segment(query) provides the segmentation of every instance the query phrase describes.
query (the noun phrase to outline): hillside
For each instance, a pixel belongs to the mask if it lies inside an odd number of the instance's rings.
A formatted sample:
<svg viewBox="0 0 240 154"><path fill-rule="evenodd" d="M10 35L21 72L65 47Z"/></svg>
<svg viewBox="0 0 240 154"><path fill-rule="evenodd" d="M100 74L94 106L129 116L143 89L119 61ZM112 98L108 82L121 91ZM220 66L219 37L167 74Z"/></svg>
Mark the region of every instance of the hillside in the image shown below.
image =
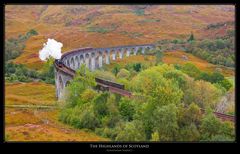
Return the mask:
<svg viewBox="0 0 240 154"><path fill-rule="evenodd" d="M6 140L9 141L104 141L109 139L103 138L98 136L93 133L82 130L75 129L63 124L58 121L58 115L60 111L57 107L55 101L55 91L53 85L36 82L29 83L6 83L5 106L5 125ZM46 108L39 108L44 106Z"/></svg>
<svg viewBox="0 0 240 154"><path fill-rule="evenodd" d="M160 40L167 39L187 39L192 31L197 39L217 37L215 34L223 35L230 29L234 29L234 24L227 24L233 22L234 22L234 6L210 6L198 5L186 6L180 5L176 6L141 5L80 5L68 6L60 5L56 6L48 5L24 6L8 5L5 9L5 33L6 39L25 33L31 29L35 29L39 34L28 39L23 54L13 61L15 62L25 64L32 68L39 69L41 66L41 62L38 58L38 52L44 42L49 38L53 38L63 43L63 50L64 52L71 49L89 46L94 47L105 47L121 45L135 44L154 43ZM227 23L213 28L206 29L210 24Z"/></svg>

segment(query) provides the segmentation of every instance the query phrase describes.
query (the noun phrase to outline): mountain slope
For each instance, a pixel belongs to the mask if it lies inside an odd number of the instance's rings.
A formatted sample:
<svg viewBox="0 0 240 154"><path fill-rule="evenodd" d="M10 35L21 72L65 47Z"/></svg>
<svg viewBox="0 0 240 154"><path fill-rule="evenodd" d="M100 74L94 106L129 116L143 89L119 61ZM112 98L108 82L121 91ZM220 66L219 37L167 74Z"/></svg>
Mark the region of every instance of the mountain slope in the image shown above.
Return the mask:
<svg viewBox="0 0 240 154"><path fill-rule="evenodd" d="M63 43L63 52L71 49L89 46L94 47L104 47L135 44L154 43L159 40L166 39L187 39L192 31L197 39L209 37L207 34L214 34L212 29L206 30L204 29L209 25L224 22L234 22L234 5L223 6L219 5L218 6L190 5L105 5L33 5L18 5L7 5L5 9L5 33L6 39L17 36L26 32L31 29L35 29L40 34L31 38L27 41L25 50L21 56L14 60L14 62L26 64L33 68L38 68L42 65L38 57L38 51L42 48L42 44L49 38L53 38ZM233 25L231 25L227 28L223 29L223 35L229 29L233 29Z"/></svg>

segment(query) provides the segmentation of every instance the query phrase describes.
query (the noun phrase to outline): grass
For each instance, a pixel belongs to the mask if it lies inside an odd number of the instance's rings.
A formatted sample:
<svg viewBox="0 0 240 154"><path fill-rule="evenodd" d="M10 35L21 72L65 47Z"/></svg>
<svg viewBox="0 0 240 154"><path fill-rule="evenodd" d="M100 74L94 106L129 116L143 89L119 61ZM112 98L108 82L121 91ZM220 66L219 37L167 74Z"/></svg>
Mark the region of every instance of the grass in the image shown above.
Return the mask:
<svg viewBox="0 0 240 154"><path fill-rule="evenodd" d="M22 109L16 109L10 108L6 108L5 113L5 125L8 126L15 126L22 125L30 123L35 124L40 124L42 123L41 119L40 119L37 117L33 116L34 114L32 110Z"/></svg>
<svg viewBox="0 0 240 154"><path fill-rule="evenodd" d="M57 107L55 97L55 86L47 84L38 82L32 82L30 83L5 83L5 126L6 140L9 141L104 141L109 139L100 137L91 132L84 130L79 130L72 127L64 124L58 121L59 110Z"/></svg>
<svg viewBox="0 0 240 154"><path fill-rule="evenodd" d="M78 130L71 127L63 124L57 121L59 110L40 110L34 109L36 110L28 109L12 109L7 108L5 115L6 119L5 124L6 124L5 131L7 135L7 140L10 141L105 141L109 140L98 136L93 133L82 130Z"/></svg>
<svg viewBox="0 0 240 154"><path fill-rule="evenodd" d="M43 65L42 66L43 62L39 60L39 50L43 47L43 43L47 41L47 38L41 35L37 35L32 37L26 41L26 47L21 55L22 56L17 57L13 62L17 63L24 64L29 68L34 69L40 69Z"/></svg>
<svg viewBox="0 0 240 154"><path fill-rule="evenodd" d="M28 104L37 105L54 105L56 101L55 94L55 89L54 85L38 82L32 82L28 83L6 83L5 86L5 104L8 105L14 104L23 105L30 105Z"/></svg>

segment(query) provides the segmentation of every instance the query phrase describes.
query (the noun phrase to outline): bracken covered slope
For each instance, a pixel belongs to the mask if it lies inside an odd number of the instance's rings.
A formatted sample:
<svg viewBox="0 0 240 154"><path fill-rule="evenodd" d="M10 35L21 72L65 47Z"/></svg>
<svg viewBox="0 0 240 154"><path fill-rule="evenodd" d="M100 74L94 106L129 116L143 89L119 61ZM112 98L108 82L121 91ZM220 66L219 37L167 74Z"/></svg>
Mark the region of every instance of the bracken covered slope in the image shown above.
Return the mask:
<svg viewBox="0 0 240 154"><path fill-rule="evenodd" d="M197 39L209 37L214 37L218 35L224 35L228 29L232 29L235 25L231 24L227 24L234 22L234 5L215 5L210 6L200 5L118 5L37 5L6 5L5 10L5 38L17 37L19 34L23 34L31 29L36 29L39 35L31 37L26 43L26 47L23 54L14 61L17 63L23 63L33 68L37 68L42 64L38 58L38 52L44 42L49 38L53 38L63 43L63 52L71 49L89 46L94 47L105 47L121 45L135 44L154 43L159 40L166 39L187 39L192 31ZM206 29L209 24L224 23L221 27Z"/></svg>

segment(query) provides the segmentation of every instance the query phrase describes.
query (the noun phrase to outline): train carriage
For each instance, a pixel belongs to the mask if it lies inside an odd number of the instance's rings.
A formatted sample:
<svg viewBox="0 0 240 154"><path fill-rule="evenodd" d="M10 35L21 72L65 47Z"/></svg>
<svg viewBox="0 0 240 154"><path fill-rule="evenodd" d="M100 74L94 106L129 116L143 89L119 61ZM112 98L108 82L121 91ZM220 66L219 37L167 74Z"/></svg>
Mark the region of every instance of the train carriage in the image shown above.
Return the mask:
<svg viewBox="0 0 240 154"><path fill-rule="evenodd" d="M121 89L124 89L124 85L122 84L117 83L107 80L106 80L99 78L96 77L95 80L96 82L101 84L113 87Z"/></svg>

